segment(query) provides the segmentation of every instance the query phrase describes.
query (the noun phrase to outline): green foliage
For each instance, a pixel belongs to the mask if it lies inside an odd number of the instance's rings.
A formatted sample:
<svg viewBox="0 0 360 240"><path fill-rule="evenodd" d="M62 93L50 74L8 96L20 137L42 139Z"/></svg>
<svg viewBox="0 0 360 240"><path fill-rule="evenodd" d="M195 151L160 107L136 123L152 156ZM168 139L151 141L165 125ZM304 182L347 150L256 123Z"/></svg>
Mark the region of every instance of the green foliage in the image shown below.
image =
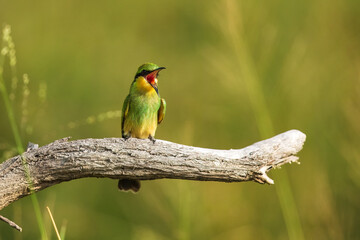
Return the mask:
<svg viewBox="0 0 360 240"><path fill-rule="evenodd" d="M83 179L61 184L38 193L39 206L44 216L44 225L49 238L54 237L51 222L45 213L45 206L49 206L60 229L60 237L66 228L66 239L284 239L290 238L321 239L358 239L360 235L357 225L360 220L360 149L360 106L360 54L360 3L356 1L325 0L305 1L244 1L227 0L202 2L196 1L136 1L78 2L74 1L38 2L16 0L1 2L0 23L11 23L18 62L10 59L16 51L6 53L10 61L1 62L3 81L9 100L0 99L0 156L2 160L18 152L18 142L23 145L30 141L43 145L62 137L84 138L121 137L120 110L138 66L144 62L154 62L167 68L159 79L160 90L168 105L167 115L155 134L158 138L191 145L213 148L240 148L273 134L295 128L304 131L308 137L300 157L301 165L289 166L270 172L276 186L259 185L254 183L226 184L222 183L164 180L143 182L141 192L135 195L117 192L115 179ZM0 222L0 239L38 239L40 234L30 198L24 198L3 210L2 214L12 219L23 227L23 233L18 233ZM13 122L19 129L19 139L15 142L12 127ZM14 121L8 119L8 104L13 110ZM29 73L20 79L17 73Z"/></svg>
<svg viewBox="0 0 360 240"><path fill-rule="evenodd" d="M16 90L17 83L16 70L16 63L15 46L12 40L11 34L11 30L10 26L6 25L5 26L2 33L3 38L2 41L0 61L0 93L2 96L7 114L15 141L15 145L17 150L16 154L20 155L24 152L24 148L15 118L13 107L10 99L15 99L15 94L13 93L9 96L3 77L3 69L5 57L8 56L10 64L12 76L12 90ZM38 200L35 194L31 194L30 198L31 198L33 205L37 221L41 235L41 239L46 240L47 238L41 213L39 205ZM26 112L25 110L27 98L29 93L27 87L29 80L24 74L24 84L23 105L23 112L22 125L25 121ZM29 185L30 191L32 191L33 187L31 176L26 160L22 155L21 157L23 166L25 170L26 178Z"/></svg>

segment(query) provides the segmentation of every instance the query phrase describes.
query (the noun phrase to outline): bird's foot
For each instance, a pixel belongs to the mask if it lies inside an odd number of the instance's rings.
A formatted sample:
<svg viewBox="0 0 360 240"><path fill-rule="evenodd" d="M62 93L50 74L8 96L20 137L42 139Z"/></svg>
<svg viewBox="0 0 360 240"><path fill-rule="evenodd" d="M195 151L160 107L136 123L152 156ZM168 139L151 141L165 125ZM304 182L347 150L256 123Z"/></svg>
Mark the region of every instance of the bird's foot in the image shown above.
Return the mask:
<svg viewBox="0 0 360 240"><path fill-rule="evenodd" d="M126 135L123 134L122 137L123 137L125 141L129 139L131 136L131 132L130 132Z"/></svg>
<svg viewBox="0 0 360 240"><path fill-rule="evenodd" d="M154 145L156 141L156 139L151 135L149 135L148 139L152 141L153 143Z"/></svg>

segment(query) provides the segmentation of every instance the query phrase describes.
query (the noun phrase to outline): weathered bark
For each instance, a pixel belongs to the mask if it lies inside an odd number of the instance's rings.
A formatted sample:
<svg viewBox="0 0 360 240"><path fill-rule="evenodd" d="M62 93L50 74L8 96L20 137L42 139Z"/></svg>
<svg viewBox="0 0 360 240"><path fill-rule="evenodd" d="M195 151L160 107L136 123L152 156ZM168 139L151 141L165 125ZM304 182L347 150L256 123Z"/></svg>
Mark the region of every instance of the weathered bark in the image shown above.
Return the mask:
<svg viewBox="0 0 360 240"><path fill-rule="evenodd" d="M299 159L294 155L301 150L306 137L303 133L297 130L291 130L268 139L239 150L215 150L182 145L158 139L154 144L150 140L110 138L104 139L87 139L71 141L59 140L40 148L28 150L23 156L27 163L34 192L39 191L45 188L62 182L85 177L103 177L117 179L126 178L144 180L149 180L165 178L225 182L255 181L261 183L273 184L273 180L266 175L266 171L287 163L295 162ZM21 198L30 194L30 186L25 173L25 169L20 156L16 156L0 164L0 209Z"/></svg>

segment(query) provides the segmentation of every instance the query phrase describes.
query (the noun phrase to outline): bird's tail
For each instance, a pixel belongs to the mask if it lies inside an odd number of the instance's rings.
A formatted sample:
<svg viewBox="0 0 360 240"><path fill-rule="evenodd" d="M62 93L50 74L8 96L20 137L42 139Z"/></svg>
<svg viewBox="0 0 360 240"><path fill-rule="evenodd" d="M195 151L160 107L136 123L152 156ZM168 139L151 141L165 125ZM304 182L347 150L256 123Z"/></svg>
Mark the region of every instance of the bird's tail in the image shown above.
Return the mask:
<svg viewBox="0 0 360 240"><path fill-rule="evenodd" d="M129 191L129 190L134 192L134 193L138 192L141 186L140 182L139 180L129 179L120 179L118 182L118 186L119 190L125 191Z"/></svg>

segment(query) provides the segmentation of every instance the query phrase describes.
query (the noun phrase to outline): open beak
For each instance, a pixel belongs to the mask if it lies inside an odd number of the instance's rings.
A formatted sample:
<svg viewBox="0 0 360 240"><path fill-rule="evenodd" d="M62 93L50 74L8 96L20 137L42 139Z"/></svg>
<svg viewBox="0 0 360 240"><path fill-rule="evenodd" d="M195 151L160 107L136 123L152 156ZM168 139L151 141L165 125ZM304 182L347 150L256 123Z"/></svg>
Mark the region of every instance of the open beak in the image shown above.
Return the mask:
<svg viewBox="0 0 360 240"><path fill-rule="evenodd" d="M162 70L167 68L164 67L160 67L156 69L150 73L146 76L147 81L151 84L154 89L157 90L157 81L154 80L157 79L158 73Z"/></svg>
<svg viewBox="0 0 360 240"><path fill-rule="evenodd" d="M149 74L149 75L153 75L156 79L157 77L157 76L160 71L167 68L164 67L160 67L158 68Z"/></svg>

